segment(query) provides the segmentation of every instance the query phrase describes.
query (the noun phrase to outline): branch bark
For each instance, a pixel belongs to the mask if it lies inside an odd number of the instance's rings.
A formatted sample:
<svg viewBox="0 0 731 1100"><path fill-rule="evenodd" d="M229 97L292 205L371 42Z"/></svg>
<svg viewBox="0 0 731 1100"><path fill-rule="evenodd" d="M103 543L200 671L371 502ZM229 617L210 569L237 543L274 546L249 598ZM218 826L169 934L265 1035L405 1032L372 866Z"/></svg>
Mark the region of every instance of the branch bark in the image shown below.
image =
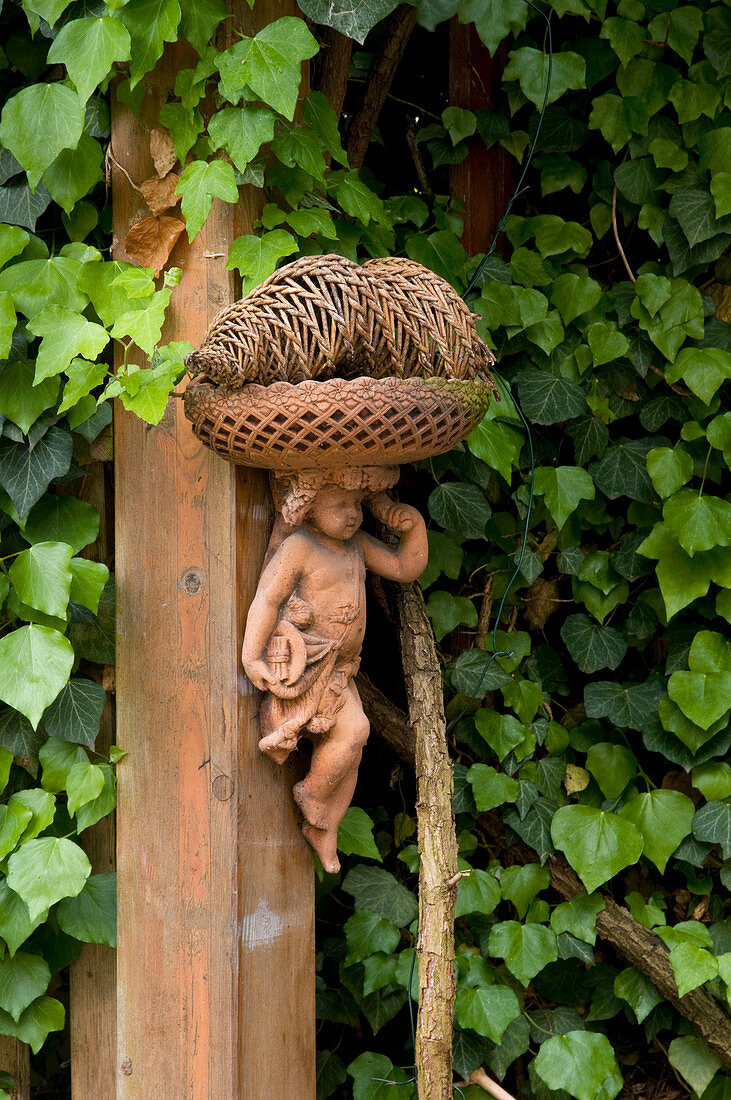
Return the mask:
<svg viewBox="0 0 731 1100"><path fill-rule="evenodd" d="M352 39L329 26L324 32L323 43L325 49L324 62L320 90L325 96L338 118L341 114L347 88L348 75L353 45Z"/></svg>
<svg viewBox="0 0 731 1100"><path fill-rule="evenodd" d="M417 779L417 817L420 860L419 883L419 926L417 944L419 963L419 1003L416 1034L416 1071L418 1100L452 1100L452 1029L455 994L453 921L456 896L457 846L453 806L453 773L448 751L440 671L433 635L420 588L413 584L400 587L397 598L400 637L408 703L409 723L415 744L415 764Z"/></svg>
<svg viewBox="0 0 731 1100"><path fill-rule="evenodd" d="M707 990L700 987L683 996L679 996L667 948L660 938L633 918L629 912L606 894L598 894L606 906L597 918L597 932L602 939L611 944L615 951L649 979L667 1001L693 1025L698 1035L708 1043L726 1067L731 1068L731 1018ZM367 715L375 730L406 763L414 762L413 738L409 744L410 731L406 716L371 683L362 691L364 677L360 677L358 685ZM568 900L584 891L583 884L565 859L559 855L553 855L547 861L552 887L562 898ZM492 812L478 815L479 824L492 839L504 845L502 826L498 815ZM509 850L521 863L535 862L537 854L527 845L519 841ZM433 715L443 714L439 679L435 676L434 684L440 695L439 709Z"/></svg>
<svg viewBox="0 0 731 1100"><path fill-rule="evenodd" d="M367 149L397 69L416 23L417 11L412 5L401 4L393 13L380 51L374 62L362 104L351 124L347 149L349 162L352 168L358 169L362 166Z"/></svg>

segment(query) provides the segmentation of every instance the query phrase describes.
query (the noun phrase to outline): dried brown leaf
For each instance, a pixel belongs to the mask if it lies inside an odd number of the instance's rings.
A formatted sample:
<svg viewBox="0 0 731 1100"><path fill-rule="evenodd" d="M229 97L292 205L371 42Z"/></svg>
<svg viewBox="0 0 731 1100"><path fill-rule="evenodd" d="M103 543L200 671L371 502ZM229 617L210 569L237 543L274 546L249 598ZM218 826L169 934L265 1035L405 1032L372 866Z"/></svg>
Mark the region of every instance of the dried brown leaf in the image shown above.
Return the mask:
<svg viewBox="0 0 731 1100"><path fill-rule="evenodd" d="M558 584L554 579L548 580L538 577L526 592L524 603L524 616L531 630L543 629L550 615L557 610L558 602Z"/></svg>
<svg viewBox="0 0 731 1100"><path fill-rule="evenodd" d="M174 148L172 133L164 127L157 127L150 132L150 151L158 177L165 177L175 165L177 158Z"/></svg>
<svg viewBox="0 0 731 1100"><path fill-rule="evenodd" d="M153 268L157 277L168 259L180 235L185 227L185 223L180 219L164 216L152 216L143 219L131 227L125 239L124 246L130 260L141 266Z"/></svg>
<svg viewBox="0 0 731 1100"><path fill-rule="evenodd" d="M173 172L164 177L153 176L143 181L139 188L153 215L160 215L180 202L180 196L175 194L175 189L179 180L179 176Z"/></svg>

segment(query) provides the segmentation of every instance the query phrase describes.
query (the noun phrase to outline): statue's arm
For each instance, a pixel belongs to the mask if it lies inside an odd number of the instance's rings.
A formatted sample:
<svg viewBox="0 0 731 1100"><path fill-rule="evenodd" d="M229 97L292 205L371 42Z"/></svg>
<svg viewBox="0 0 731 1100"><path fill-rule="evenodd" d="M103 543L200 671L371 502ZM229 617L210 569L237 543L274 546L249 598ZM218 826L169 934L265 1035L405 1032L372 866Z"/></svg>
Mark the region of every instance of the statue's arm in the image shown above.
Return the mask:
<svg viewBox="0 0 731 1100"><path fill-rule="evenodd" d="M428 543L425 524L421 514L409 505L394 503L384 495L371 502L371 509L380 520L401 535L398 546L392 549L364 532L359 532L358 538L364 557L366 567L375 573L388 579L408 582L416 580L426 568L428 557Z"/></svg>
<svg viewBox="0 0 731 1100"><path fill-rule="evenodd" d="M242 663L249 679L259 690L266 690L276 679L266 662L266 649L279 617L280 609L296 588L301 572L303 557L299 539L294 535L287 538L262 572L254 598L248 612L242 649Z"/></svg>

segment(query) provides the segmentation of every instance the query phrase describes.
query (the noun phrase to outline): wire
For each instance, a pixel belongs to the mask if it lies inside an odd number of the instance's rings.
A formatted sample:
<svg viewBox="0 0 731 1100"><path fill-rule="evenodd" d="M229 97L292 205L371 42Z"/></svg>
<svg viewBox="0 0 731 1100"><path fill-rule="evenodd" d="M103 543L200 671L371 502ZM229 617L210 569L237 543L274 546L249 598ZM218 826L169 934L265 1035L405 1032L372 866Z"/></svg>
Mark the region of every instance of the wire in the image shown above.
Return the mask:
<svg viewBox="0 0 731 1100"><path fill-rule="evenodd" d="M535 460L532 433L528 422L519 404L510 390L506 380L494 369L493 373L507 391L525 429L529 450L530 463L529 486L529 495L520 550L514 569L500 601L493 628L493 652L488 658L475 688L459 715L448 724L446 732L448 736L476 699L492 662L498 657L507 658L513 656L514 651L498 651L497 632L507 598L521 569L527 546L534 495Z"/></svg>
<svg viewBox="0 0 731 1100"><path fill-rule="evenodd" d="M523 184L535 153L546 111L551 87L553 64L553 45L551 24L549 16L530 0L524 0L545 22L547 27L548 65L546 86L542 105L537 124L535 134L515 190L507 205L503 216L497 228L491 244L474 272L462 297L466 299L478 282L490 257L495 251L499 237L505 227L509 215L516 200L526 189Z"/></svg>

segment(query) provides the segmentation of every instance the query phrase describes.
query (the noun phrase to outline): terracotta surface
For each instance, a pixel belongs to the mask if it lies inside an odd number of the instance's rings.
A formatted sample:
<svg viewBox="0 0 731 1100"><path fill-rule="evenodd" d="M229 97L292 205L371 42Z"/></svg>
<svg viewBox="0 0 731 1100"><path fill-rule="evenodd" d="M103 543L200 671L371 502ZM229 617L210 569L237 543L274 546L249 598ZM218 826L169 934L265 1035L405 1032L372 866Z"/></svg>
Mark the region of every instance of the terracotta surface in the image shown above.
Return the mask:
<svg viewBox="0 0 731 1100"><path fill-rule="evenodd" d="M412 462L450 450L480 422L489 405L493 390L480 380L448 380L441 378L360 377L353 379L310 380L294 384L278 381L268 386L250 383L237 391L218 386L201 377L190 383L185 391L185 411L198 438L217 453L235 463L277 470L318 467L341 467L347 463L375 465Z"/></svg>
<svg viewBox="0 0 731 1100"><path fill-rule="evenodd" d="M248 614L242 650L242 663L251 682L265 694L260 713L260 749L282 764L304 735L312 741L312 757L308 775L294 786L293 794L303 816L302 831L329 873L338 871L337 829L353 797L362 750L370 730L353 679L358 669L365 628L365 570L402 583L417 579L427 565L428 549L424 520L412 506L392 502L383 490L398 479L395 467L356 467L337 471L311 470L277 480L274 493L282 516L273 534L273 545ZM383 523L401 536L394 549L360 530L363 504Z"/></svg>

